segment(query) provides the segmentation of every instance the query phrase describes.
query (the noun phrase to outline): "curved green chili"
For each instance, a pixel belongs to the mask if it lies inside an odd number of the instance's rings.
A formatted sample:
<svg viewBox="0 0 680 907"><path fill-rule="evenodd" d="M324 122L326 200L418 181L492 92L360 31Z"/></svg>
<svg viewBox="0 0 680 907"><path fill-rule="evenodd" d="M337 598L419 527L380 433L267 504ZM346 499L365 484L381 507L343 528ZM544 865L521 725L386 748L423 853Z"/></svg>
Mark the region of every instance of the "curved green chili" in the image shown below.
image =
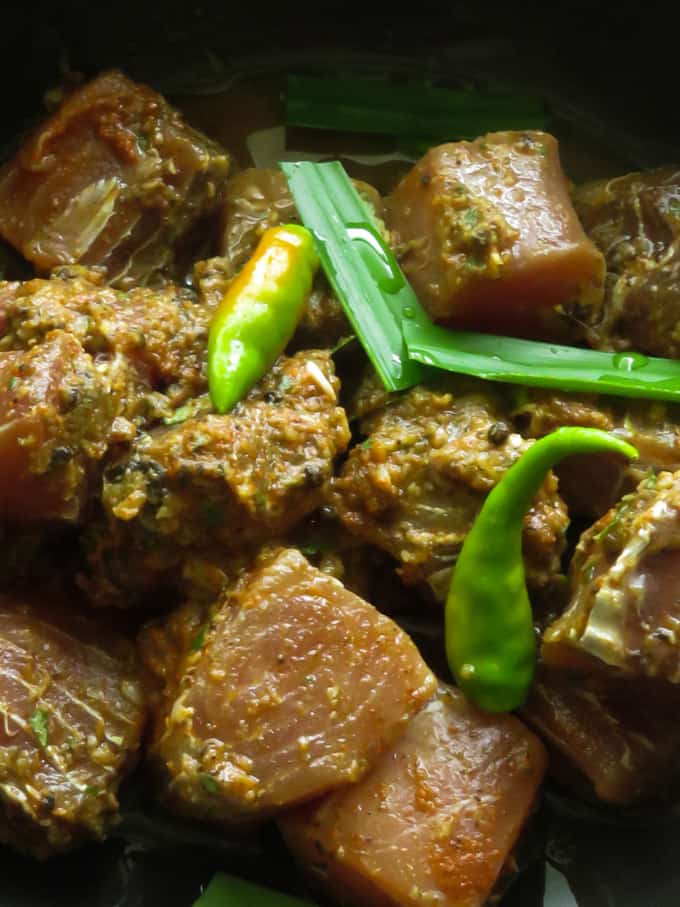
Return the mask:
<svg viewBox="0 0 680 907"><path fill-rule="evenodd" d="M627 443L596 429L564 427L535 442L508 471L488 496L465 540L454 571L446 603L446 649L449 666L463 692L480 707L491 712L509 711L523 704L534 673L536 643L530 603L526 587L522 550L522 534L524 517L550 468L567 455L603 452L617 453L632 459L638 458L637 450Z"/></svg>
<svg viewBox="0 0 680 907"><path fill-rule="evenodd" d="M210 395L214 408L221 413L229 411L270 368L289 342L303 311L319 261L315 250L313 236L306 228L296 225L285 225L265 230L254 254L231 284L216 311L210 326L208 349L208 374Z"/></svg>

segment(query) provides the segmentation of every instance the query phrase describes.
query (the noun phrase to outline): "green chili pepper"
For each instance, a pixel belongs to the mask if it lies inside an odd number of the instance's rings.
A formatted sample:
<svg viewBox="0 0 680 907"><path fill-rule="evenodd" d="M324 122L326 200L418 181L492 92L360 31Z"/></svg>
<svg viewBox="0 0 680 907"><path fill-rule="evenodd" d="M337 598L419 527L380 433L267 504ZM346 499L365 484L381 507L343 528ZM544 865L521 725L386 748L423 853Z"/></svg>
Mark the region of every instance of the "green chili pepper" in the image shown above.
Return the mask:
<svg viewBox="0 0 680 907"><path fill-rule="evenodd" d="M210 395L214 408L221 413L229 411L270 368L291 339L304 308L318 264L312 233L298 224L269 228L263 234L255 253L229 287L215 313L210 327L208 347L208 374Z"/></svg>
<svg viewBox="0 0 680 907"><path fill-rule="evenodd" d="M224 874L220 872L215 875L201 897L195 902L194 907L315 907L310 902L262 887L253 883Z"/></svg>
<svg viewBox="0 0 680 907"><path fill-rule="evenodd" d="M455 567L446 603L446 649L449 666L463 692L480 707L491 712L509 711L522 705L533 678L536 644L531 607L526 587L522 550L522 534L524 517L550 468L567 455L610 451L634 459L639 455L634 447L602 431L586 428L564 427L535 442L509 470L489 495L466 538Z"/></svg>

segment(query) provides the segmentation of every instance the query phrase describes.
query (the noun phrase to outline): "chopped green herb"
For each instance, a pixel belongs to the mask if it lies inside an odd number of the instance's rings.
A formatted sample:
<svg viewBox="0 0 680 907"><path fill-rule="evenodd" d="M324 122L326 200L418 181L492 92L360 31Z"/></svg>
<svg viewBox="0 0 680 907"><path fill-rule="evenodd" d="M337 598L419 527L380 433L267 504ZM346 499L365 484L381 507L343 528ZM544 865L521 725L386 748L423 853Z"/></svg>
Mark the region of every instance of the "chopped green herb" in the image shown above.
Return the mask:
<svg viewBox="0 0 680 907"><path fill-rule="evenodd" d="M600 542L613 532L619 525L623 518L630 508L634 500L633 495L629 494L623 497L618 504L612 518L594 537L595 541Z"/></svg>
<svg viewBox="0 0 680 907"><path fill-rule="evenodd" d="M200 774L200 781L203 788L209 793L213 795L219 793L219 785L215 778L210 775L206 774Z"/></svg>
<svg viewBox="0 0 680 907"><path fill-rule="evenodd" d="M645 487L649 489L653 488L657 485L659 476L658 473L652 471L646 479L645 483Z"/></svg>
<svg viewBox="0 0 680 907"><path fill-rule="evenodd" d="M18 380L16 376L12 376L9 380L7 385L7 389L11 392L12 391L16 388L18 384Z"/></svg>
<svg viewBox="0 0 680 907"><path fill-rule="evenodd" d="M137 132L136 135L137 143L141 153L143 154L147 152L152 146L152 142L149 136L141 132Z"/></svg>
<svg viewBox="0 0 680 907"><path fill-rule="evenodd" d="M477 208L472 207L467 209L466 209L462 217L463 224L470 228L476 226L479 220L479 213Z"/></svg>
<svg viewBox="0 0 680 907"><path fill-rule="evenodd" d="M180 407L170 416L163 419L164 424L169 425L178 424L187 420L192 414L192 408L190 404L186 404Z"/></svg>
<svg viewBox="0 0 680 907"><path fill-rule="evenodd" d="M362 441L360 446L364 449L370 449L373 443L373 437L369 437Z"/></svg>
<svg viewBox="0 0 680 907"><path fill-rule="evenodd" d="M336 344L330 351L330 354L333 355L357 339L356 334L350 334L345 337L341 338Z"/></svg>
<svg viewBox="0 0 680 907"><path fill-rule="evenodd" d="M244 880L229 876L223 873L218 873L213 878L202 896L195 902L194 907L314 907L311 903L298 898L289 896Z"/></svg>
<svg viewBox="0 0 680 907"><path fill-rule="evenodd" d="M582 568L582 574L586 582L590 582L594 579L596 568L597 563L595 558L589 558L585 563Z"/></svg>
<svg viewBox="0 0 680 907"><path fill-rule="evenodd" d="M29 724L36 738L42 747L47 747L49 740L49 712L41 708L37 708L29 719Z"/></svg>
<svg viewBox="0 0 680 907"><path fill-rule="evenodd" d="M209 628L209 624L204 624L199 630L193 639L191 643L191 651L196 652L200 650L203 646L205 642L206 636Z"/></svg>
<svg viewBox="0 0 680 907"><path fill-rule="evenodd" d="M102 792L102 788L98 786L92 785L88 785L85 789L85 794L89 796L98 796Z"/></svg>
<svg viewBox="0 0 680 907"><path fill-rule="evenodd" d="M408 357L402 334L402 322L406 318L427 323L427 318L415 294L403 275L392 252L381 237L340 162L322 163L299 162L281 164L303 223L313 232L323 269L387 391L406 389L424 380L427 371Z"/></svg>
<svg viewBox="0 0 680 907"><path fill-rule="evenodd" d="M257 509L261 510L266 507L267 500L265 495L262 491L258 490L254 493L254 498Z"/></svg>
<svg viewBox="0 0 680 907"><path fill-rule="evenodd" d="M465 261L465 267L469 270L478 270L483 269L487 266L484 261L471 254L467 254Z"/></svg>

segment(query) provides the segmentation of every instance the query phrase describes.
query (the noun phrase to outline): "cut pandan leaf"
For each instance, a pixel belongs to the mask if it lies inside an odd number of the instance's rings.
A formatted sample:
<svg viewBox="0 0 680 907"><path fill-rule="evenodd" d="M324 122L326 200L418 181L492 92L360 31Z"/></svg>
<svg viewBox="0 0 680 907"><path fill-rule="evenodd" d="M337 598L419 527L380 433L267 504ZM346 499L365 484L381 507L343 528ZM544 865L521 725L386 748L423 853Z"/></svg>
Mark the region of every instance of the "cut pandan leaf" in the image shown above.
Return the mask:
<svg viewBox="0 0 680 907"><path fill-rule="evenodd" d="M392 391L404 390L425 380L428 370L408 357L402 333L402 322L406 321L426 327L430 321L405 278L393 254L378 232L372 218L340 163L281 163L303 224L313 232L323 268L353 327L387 390Z"/></svg>
<svg viewBox="0 0 680 907"><path fill-rule="evenodd" d="M195 902L194 907L313 907L311 902L292 897L222 873L218 873L213 878L202 896Z"/></svg>
<svg viewBox="0 0 680 907"><path fill-rule="evenodd" d="M286 121L288 125L351 132L375 133L403 137L414 142L420 137L431 137L430 145L457 139L474 138L485 133L508 129L543 129L547 125L544 105L540 98L510 91L436 88L424 83L400 83L393 80L372 78L324 78L304 76L288 76L286 99Z"/></svg>
<svg viewBox="0 0 680 907"><path fill-rule="evenodd" d="M680 361L644 356L634 352L609 353L556 344L524 340L511 337L450 330L432 324L392 254L377 231L371 217L339 162L323 163L300 162L281 164L303 222L314 234L322 265L356 332L388 391L404 390L427 379L430 367L502 382L618 396L680 401Z"/></svg>
<svg viewBox="0 0 680 907"><path fill-rule="evenodd" d="M448 330L429 323L403 321L403 333L409 356L416 362L453 372L490 380L571 391L581 391L618 396L680 401L680 361L644 356L635 352L608 353L562 345L525 340L509 337Z"/></svg>

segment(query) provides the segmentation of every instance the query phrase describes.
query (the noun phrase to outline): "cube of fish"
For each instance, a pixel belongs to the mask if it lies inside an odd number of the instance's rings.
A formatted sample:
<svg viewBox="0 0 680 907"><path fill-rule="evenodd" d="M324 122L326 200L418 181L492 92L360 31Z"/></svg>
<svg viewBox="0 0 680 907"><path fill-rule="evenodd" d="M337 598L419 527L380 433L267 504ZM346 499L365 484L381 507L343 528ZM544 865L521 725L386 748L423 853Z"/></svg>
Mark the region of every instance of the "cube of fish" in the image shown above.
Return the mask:
<svg viewBox="0 0 680 907"><path fill-rule="evenodd" d="M401 265L424 306L435 320L500 333L516 331L553 335L564 332L561 311L578 306L590 311L600 309L605 271L603 256L583 232L569 196L568 184L560 166L557 140L543 132L498 132L470 142L451 143L431 149L400 182L386 204L386 222L396 236Z"/></svg>
<svg viewBox="0 0 680 907"><path fill-rule="evenodd" d="M144 283L172 265L174 245L203 214L215 209L228 174L229 159L226 153L206 137L191 129L160 95L147 86L134 83L118 71L109 71L68 95L57 111L26 141L0 174L0 234L43 272L64 264L80 263L104 268L111 283L134 285Z"/></svg>
<svg viewBox="0 0 680 907"><path fill-rule="evenodd" d="M263 544L288 532L324 502L324 486L332 474L336 458L346 449L350 436L345 412L337 403L339 384L329 352L309 350L291 357L281 357L268 374L233 411L222 416L205 411L203 397L195 401L198 413L181 421L181 412L173 425L140 435L130 448L107 462L102 491L104 509L89 521L84 540L87 566L78 579L93 604L121 607L151 603L158 587L170 592L176 585L183 563L198 553L218 552L221 558L247 553L250 558Z"/></svg>
<svg viewBox="0 0 680 907"><path fill-rule="evenodd" d="M680 679L680 473L663 472L644 479L634 493L624 496L618 504L581 536L570 569L570 602L565 612L545 631L542 647L543 656L547 664L582 666L617 675L647 677L678 684Z"/></svg>
<svg viewBox="0 0 680 907"><path fill-rule="evenodd" d="M485 497L529 445L514 431L501 393L482 382L447 380L419 387L369 412L359 423L366 440L352 448L339 476L331 484L330 500L345 528L362 540L383 549L399 561L399 572L406 584L428 583L439 600L446 596L453 564ZM550 474L525 519L524 548L528 579L534 589L547 587L561 572L560 560L568 521L565 505L557 493L556 479Z"/></svg>
<svg viewBox="0 0 680 907"><path fill-rule="evenodd" d="M0 842L42 858L91 838L102 838L118 818L118 785L136 759L145 716L144 689L133 646L104 628L52 602L33 602L0 596Z"/></svg>
<svg viewBox="0 0 680 907"><path fill-rule="evenodd" d="M85 501L93 468L105 453L113 420L117 413L117 402L105 375L101 373L75 337L62 331L53 331L46 336L44 342L28 350L0 353L0 519L20 523L78 520Z"/></svg>
<svg viewBox="0 0 680 907"><path fill-rule="evenodd" d="M545 771L546 756L541 742L514 717L482 714L454 688L445 688L410 722L406 734L384 754L373 770L359 783L337 790L319 802L290 811L279 823L287 844L317 882L332 892L341 892L358 907L421 907L425 903L446 907L480 907L487 903L530 813Z"/></svg>
<svg viewBox="0 0 680 907"><path fill-rule="evenodd" d="M63 330L77 338L86 350L102 364L108 359L118 367L123 363L133 372L138 386L128 391L133 399L126 402L126 414L154 410L150 403L134 399L155 390L165 392L169 404L175 406L207 390L206 369L208 331L212 310L195 300L189 292L169 283L153 288L137 287L125 292L104 285L101 273L77 265L56 269L50 278L0 284L0 350L23 349L41 342L51 330Z"/></svg>
<svg viewBox="0 0 680 907"><path fill-rule="evenodd" d="M523 717L549 746L552 752L549 769L561 782L573 787L578 795L594 795L601 800L615 804L630 804L642 799L665 794L679 774L680 732L677 721L678 695L666 695L656 686L637 679L630 682L603 682L595 677L557 669L541 668L521 713Z"/></svg>
<svg viewBox="0 0 680 907"><path fill-rule="evenodd" d="M134 532L136 525L148 537L168 538L181 547L219 543L233 550L249 543L261 543L291 527L321 503L323 486L332 473L334 460L348 445L349 431L344 411L336 404L339 385L328 352L307 351L290 358L282 357L260 384L231 412L224 415L206 414L141 437L121 460L110 465L105 474L103 502L111 518L126 524Z"/></svg>
<svg viewBox="0 0 680 907"><path fill-rule="evenodd" d="M232 276L242 268L253 253L262 234L268 228L288 223L299 223L299 217L284 174L279 169L248 168L230 179L226 187L221 213L221 234L219 244L220 255L224 257Z"/></svg>
<svg viewBox="0 0 680 907"><path fill-rule="evenodd" d="M281 549L263 557L212 609L208 621L192 641L171 627L174 643L166 648L173 653L150 754L161 774L166 802L184 814L226 823L259 819L362 777L434 692L435 680L408 636L394 623L331 577L312 567L296 549ZM185 639L183 657L177 658L177 639Z"/></svg>
<svg viewBox="0 0 680 907"><path fill-rule="evenodd" d="M632 349L653 355L680 358L680 256L677 249L680 236L680 168L671 166L589 183L577 188L573 195L575 206L588 235L605 256L607 269L604 303L599 312L592 310L579 313L588 326L588 341L597 348L619 350Z"/></svg>

